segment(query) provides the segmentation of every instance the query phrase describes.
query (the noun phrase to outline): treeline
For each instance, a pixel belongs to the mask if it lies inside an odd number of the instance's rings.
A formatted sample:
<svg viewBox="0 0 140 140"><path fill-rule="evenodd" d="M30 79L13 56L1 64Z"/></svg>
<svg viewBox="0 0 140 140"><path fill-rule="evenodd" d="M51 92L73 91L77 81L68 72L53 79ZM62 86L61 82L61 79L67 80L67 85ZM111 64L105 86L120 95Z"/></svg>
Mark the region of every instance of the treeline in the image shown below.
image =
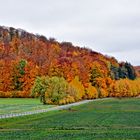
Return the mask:
<svg viewBox="0 0 140 140"><path fill-rule="evenodd" d="M43 104L60 104L58 105L70 103L86 99L92 99L110 97L116 97L120 98L125 97L135 97L139 95L140 95L140 79L134 80L134 81L126 79L116 80L118 81L113 80L109 78L97 78L96 80L96 84L95 86L91 86L93 85L89 83L89 84L85 89L84 87L81 82L80 82L78 77L76 77L69 83L62 77L46 77L42 76L44 77L38 77L36 80L34 85L32 89L32 95L38 97L40 96L40 99Z"/></svg>
<svg viewBox="0 0 140 140"><path fill-rule="evenodd" d="M102 98L100 97L119 96L116 89L119 82L123 85L123 82L129 83L130 89L139 83L139 80L135 80L136 78L136 74L134 68L130 63L124 62L119 63L114 57L105 56L101 54L86 48L81 48L77 46L73 46L71 42L64 42L60 43L53 38L47 39L45 36L32 34L20 29L8 28L0 26L0 97L33 97L41 95L41 99L44 103L55 104L65 104L65 103L78 101L83 99ZM135 94L131 94L131 96L135 96L139 95L139 85L134 88L137 89ZM125 95L120 91L120 97ZM126 94L125 96L130 96L130 94ZM134 80L133 82L128 79ZM124 81L121 79L125 79Z"/></svg>

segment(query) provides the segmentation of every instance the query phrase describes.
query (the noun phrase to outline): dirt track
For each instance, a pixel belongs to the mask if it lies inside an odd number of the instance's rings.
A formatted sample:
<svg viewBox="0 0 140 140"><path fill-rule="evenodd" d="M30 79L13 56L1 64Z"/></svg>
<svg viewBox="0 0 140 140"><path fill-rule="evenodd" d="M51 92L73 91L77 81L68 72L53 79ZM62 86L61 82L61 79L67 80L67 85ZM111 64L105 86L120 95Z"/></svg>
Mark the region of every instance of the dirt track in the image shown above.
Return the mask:
<svg viewBox="0 0 140 140"><path fill-rule="evenodd" d="M83 101L82 101L70 104L58 106L46 109L31 111L25 112L12 114L8 114L0 115L0 119L8 118L17 117L28 115L36 114L46 112L57 110L65 109L69 108L73 106L77 106L78 105L87 103L92 101L94 100L85 100Z"/></svg>

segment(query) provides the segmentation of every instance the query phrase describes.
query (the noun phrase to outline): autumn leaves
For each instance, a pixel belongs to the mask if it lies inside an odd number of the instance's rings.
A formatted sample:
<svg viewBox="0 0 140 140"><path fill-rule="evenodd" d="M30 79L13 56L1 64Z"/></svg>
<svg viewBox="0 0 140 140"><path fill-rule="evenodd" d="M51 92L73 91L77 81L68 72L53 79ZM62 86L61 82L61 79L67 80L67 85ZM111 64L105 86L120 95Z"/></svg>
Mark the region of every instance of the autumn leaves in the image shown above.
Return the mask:
<svg viewBox="0 0 140 140"><path fill-rule="evenodd" d="M30 97L41 96L41 101L45 104L65 104L85 99L89 99L109 97L129 97L138 96L140 93L140 80L136 79L136 75L134 69L132 65L126 62L119 63L115 58L102 55L89 49L77 47L73 46L72 43L66 42L60 43L53 39L46 39L45 37L28 33L24 31L20 32L14 28L4 29L0 26L0 97ZM31 92L33 93L31 96Z"/></svg>

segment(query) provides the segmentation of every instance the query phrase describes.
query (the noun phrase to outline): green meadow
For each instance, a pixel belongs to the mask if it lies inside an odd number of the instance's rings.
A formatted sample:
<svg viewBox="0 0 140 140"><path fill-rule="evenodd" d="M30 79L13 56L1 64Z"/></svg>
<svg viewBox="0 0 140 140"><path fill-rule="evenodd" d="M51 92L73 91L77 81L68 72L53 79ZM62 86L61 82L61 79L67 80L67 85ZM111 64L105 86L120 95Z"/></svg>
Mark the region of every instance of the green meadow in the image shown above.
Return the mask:
<svg viewBox="0 0 140 140"><path fill-rule="evenodd" d="M40 103L39 99L27 98L0 98L0 115L7 114L16 113L20 113L25 112L38 110L42 109L46 109L52 107L53 107L53 105L49 105L45 106L41 104L43 103Z"/></svg>
<svg viewBox="0 0 140 140"><path fill-rule="evenodd" d="M92 140L96 139L100 140L130 140L128 139L136 140L140 140L140 98L113 99L109 99L101 100L95 100L92 102L62 110L43 113L38 114L12 118L6 119L0 119L0 140ZM1 110L5 110L4 106L5 107L8 103L12 105L12 102L15 100L15 105L20 104L28 104L32 106L42 106L37 100L31 99L27 100L21 99L20 101L15 99L4 99L5 105L1 102L0 107L1 105Z"/></svg>

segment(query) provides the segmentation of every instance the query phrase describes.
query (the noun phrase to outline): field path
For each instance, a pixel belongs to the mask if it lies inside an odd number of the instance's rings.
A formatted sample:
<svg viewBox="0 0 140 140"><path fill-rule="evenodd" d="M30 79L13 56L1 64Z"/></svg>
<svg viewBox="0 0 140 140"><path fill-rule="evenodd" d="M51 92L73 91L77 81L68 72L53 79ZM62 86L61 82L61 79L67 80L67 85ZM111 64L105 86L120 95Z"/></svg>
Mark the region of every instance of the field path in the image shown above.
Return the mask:
<svg viewBox="0 0 140 140"><path fill-rule="evenodd" d="M46 112L57 110L60 110L70 108L70 107L79 105L87 103L96 100L94 99L95 100L86 100L78 102L65 105L58 106L46 109L37 110L33 111L24 112L20 113L8 114L0 115L0 119L9 118L22 116L36 114ZM103 100L101 99L96 99L97 100Z"/></svg>

